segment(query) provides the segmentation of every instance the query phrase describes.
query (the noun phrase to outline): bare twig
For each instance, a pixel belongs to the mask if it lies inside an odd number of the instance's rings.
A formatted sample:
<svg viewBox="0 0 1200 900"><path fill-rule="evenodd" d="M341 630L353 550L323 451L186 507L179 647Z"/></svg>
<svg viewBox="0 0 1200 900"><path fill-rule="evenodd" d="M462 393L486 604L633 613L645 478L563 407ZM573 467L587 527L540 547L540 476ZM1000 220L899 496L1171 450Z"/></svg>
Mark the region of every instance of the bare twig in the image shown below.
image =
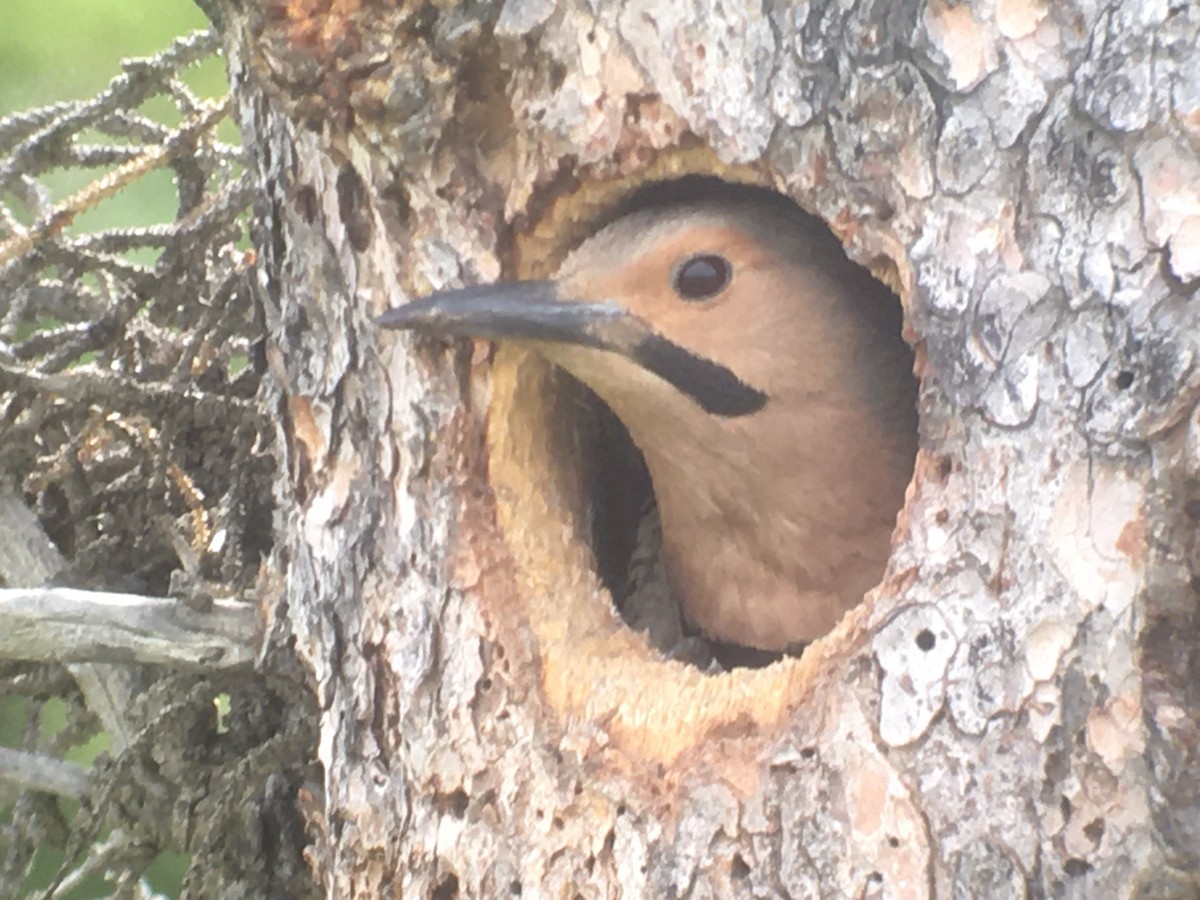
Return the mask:
<svg viewBox="0 0 1200 900"><path fill-rule="evenodd" d="M11 586L30 588L43 584L58 574L64 566L63 559L34 516L26 507L19 496L6 487L0 487L0 577ZM97 664L76 664L68 667L86 698L88 706L104 725L114 751L120 753L129 743L133 735L125 716L135 689L134 678L129 671L112 666Z"/></svg>
<svg viewBox="0 0 1200 900"><path fill-rule="evenodd" d="M88 855L75 869L62 871L46 891L38 895L44 900L70 896L90 878L107 876L110 872L130 869L130 857L143 856L152 856L152 851L131 844L129 836L119 828L113 830L107 839L92 846Z"/></svg>
<svg viewBox="0 0 1200 900"><path fill-rule="evenodd" d="M210 613L197 613L175 599L62 588L0 589L0 658L45 662L147 663L182 667L210 672L252 664L255 629L254 610L247 604L231 600L216 600Z"/></svg>
<svg viewBox="0 0 1200 900"><path fill-rule="evenodd" d="M85 766L43 755L0 746L0 778L13 784L24 790L42 791L78 799L88 794L92 786L92 775Z"/></svg>
<svg viewBox="0 0 1200 900"><path fill-rule="evenodd" d="M213 126L228 113L231 100L227 97L210 103L203 104L199 113L192 119L186 122L165 141L115 169L57 205L29 229L0 245L0 266L28 252L41 241L60 232L80 214L118 192L150 171L163 165L177 152Z"/></svg>

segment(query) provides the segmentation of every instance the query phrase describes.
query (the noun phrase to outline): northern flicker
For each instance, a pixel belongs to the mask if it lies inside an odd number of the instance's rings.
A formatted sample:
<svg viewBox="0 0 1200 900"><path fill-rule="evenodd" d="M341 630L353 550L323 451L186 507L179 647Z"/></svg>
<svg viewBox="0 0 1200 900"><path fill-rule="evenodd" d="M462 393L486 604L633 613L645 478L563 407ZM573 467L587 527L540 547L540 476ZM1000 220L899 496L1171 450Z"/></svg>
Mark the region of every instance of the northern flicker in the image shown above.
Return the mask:
<svg viewBox="0 0 1200 900"><path fill-rule="evenodd" d="M894 296L847 257L825 226L788 204L721 199L643 209L617 219L571 252L552 280L500 283L441 292L389 310L378 320L383 327L526 344L589 386L618 416L646 460L661 518L662 563L670 589L688 621L715 640L770 651L792 648L823 635L881 579L889 554L891 536L913 468L916 446L916 391L911 352L901 337L901 312Z"/></svg>

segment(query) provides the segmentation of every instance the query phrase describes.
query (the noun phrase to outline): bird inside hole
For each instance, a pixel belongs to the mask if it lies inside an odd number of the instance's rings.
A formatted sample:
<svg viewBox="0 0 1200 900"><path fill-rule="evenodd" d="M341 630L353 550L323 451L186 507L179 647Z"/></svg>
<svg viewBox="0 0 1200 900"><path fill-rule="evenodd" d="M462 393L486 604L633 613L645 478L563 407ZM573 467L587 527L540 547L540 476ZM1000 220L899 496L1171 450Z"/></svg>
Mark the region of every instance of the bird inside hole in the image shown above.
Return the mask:
<svg viewBox="0 0 1200 900"><path fill-rule="evenodd" d="M753 661L796 650L825 634L881 580L917 450L916 393L912 353L901 337L901 306L890 291L849 259L824 224L778 197L724 197L659 204L620 217L580 244L550 280L497 283L441 292L389 310L379 320L382 327L524 344L581 380L611 409L645 459L658 509L639 526L624 614L633 627L648 630L659 649L675 655L694 634L723 647L744 648ZM664 600L682 613L682 631L661 625Z"/></svg>

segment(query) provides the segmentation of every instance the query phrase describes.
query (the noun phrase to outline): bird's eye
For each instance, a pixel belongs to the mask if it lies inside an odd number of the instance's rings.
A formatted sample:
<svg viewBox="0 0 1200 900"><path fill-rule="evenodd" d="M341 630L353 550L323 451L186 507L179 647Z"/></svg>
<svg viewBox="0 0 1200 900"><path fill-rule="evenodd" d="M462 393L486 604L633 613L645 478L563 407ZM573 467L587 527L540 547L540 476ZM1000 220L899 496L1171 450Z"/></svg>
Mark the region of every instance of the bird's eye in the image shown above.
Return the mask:
<svg viewBox="0 0 1200 900"><path fill-rule="evenodd" d="M678 265L673 275L673 288L681 298L691 301L700 301L708 299L719 293L730 281L732 270L730 263L724 257L714 254L699 254L688 258Z"/></svg>

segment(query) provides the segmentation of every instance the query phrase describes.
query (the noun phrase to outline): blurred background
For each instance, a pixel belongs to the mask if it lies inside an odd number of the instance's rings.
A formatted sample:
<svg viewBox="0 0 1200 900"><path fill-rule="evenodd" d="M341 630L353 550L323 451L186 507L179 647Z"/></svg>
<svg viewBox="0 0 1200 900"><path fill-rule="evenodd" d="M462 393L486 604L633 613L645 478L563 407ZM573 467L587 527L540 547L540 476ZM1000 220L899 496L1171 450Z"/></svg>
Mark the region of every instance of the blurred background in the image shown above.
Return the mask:
<svg viewBox="0 0 1200 900"><path fill-rule="evenodd" d="M0 118L57 102L92 98L121 72L121 59L156 54L179 36L207 26L206 18L190 0L4 0L0 45ZM167 169L151 173L78 219L73 228L79 231L171 221L178 200ZM145 885L160 896L178 897L188 859L183 854L161 853L146 875ZM0 745L21 746L23 732L30 726L28 699L0 694ZM219 96L228 91L222 61L212 59L189 72L186 83L203 97ZM48 844L38 854L35 870L22 888L21 897L38 895L65 861L62 851ZM103 172L62 171L46 180L59 200L100 176ZM68 758L88 766L108 746L105 734L101 734L67 752ZM64 711L49 703L42 708L34 725L48 736L65 727ZM111 886L101 879L92 879L65 895L73 899L111 897ZM0 777L0 844L13 798ZM151 114L161 113L164 123L178 123L180 115L165 102L160 110L142 109ZM237 140L232 126L227 120L220 131L224 140ZM77 803L58 798L68 822ZM0 845L0 864L6 855Z"/></svg>
<svg viewBox="0 0 1200 900"><path fill-rule="evenodd" d="M0 33L0 117L62 101L87 99L99 93L120 72L121 59L153 55L166 47L177 37L208 26L202 11L189 0L3 0ZM78 220L74 229L86 231L104 227L143 225L172 219L176 197L163 180L171 177L166 171L155 172ZM202 97L220 96L228 91L223 65L214 59L190 70L185 82ZM58 200L103 173L65 173L49 182ZM177 123L180 117L164 102L161 111L164 123ZM237 140L228 120L219 133L224 140ZM157 112L152 105L142 111Z"/></svg>
<svg viewBox="0 0 1200 900"><path fill-rule="evenodd" d="M190 0L5 0L3 14L4 29L0 29L0 115L68 99L83 99L99 91L118 71L121 58L152 54L180 35L206 25L205 17Z"/></svg>

